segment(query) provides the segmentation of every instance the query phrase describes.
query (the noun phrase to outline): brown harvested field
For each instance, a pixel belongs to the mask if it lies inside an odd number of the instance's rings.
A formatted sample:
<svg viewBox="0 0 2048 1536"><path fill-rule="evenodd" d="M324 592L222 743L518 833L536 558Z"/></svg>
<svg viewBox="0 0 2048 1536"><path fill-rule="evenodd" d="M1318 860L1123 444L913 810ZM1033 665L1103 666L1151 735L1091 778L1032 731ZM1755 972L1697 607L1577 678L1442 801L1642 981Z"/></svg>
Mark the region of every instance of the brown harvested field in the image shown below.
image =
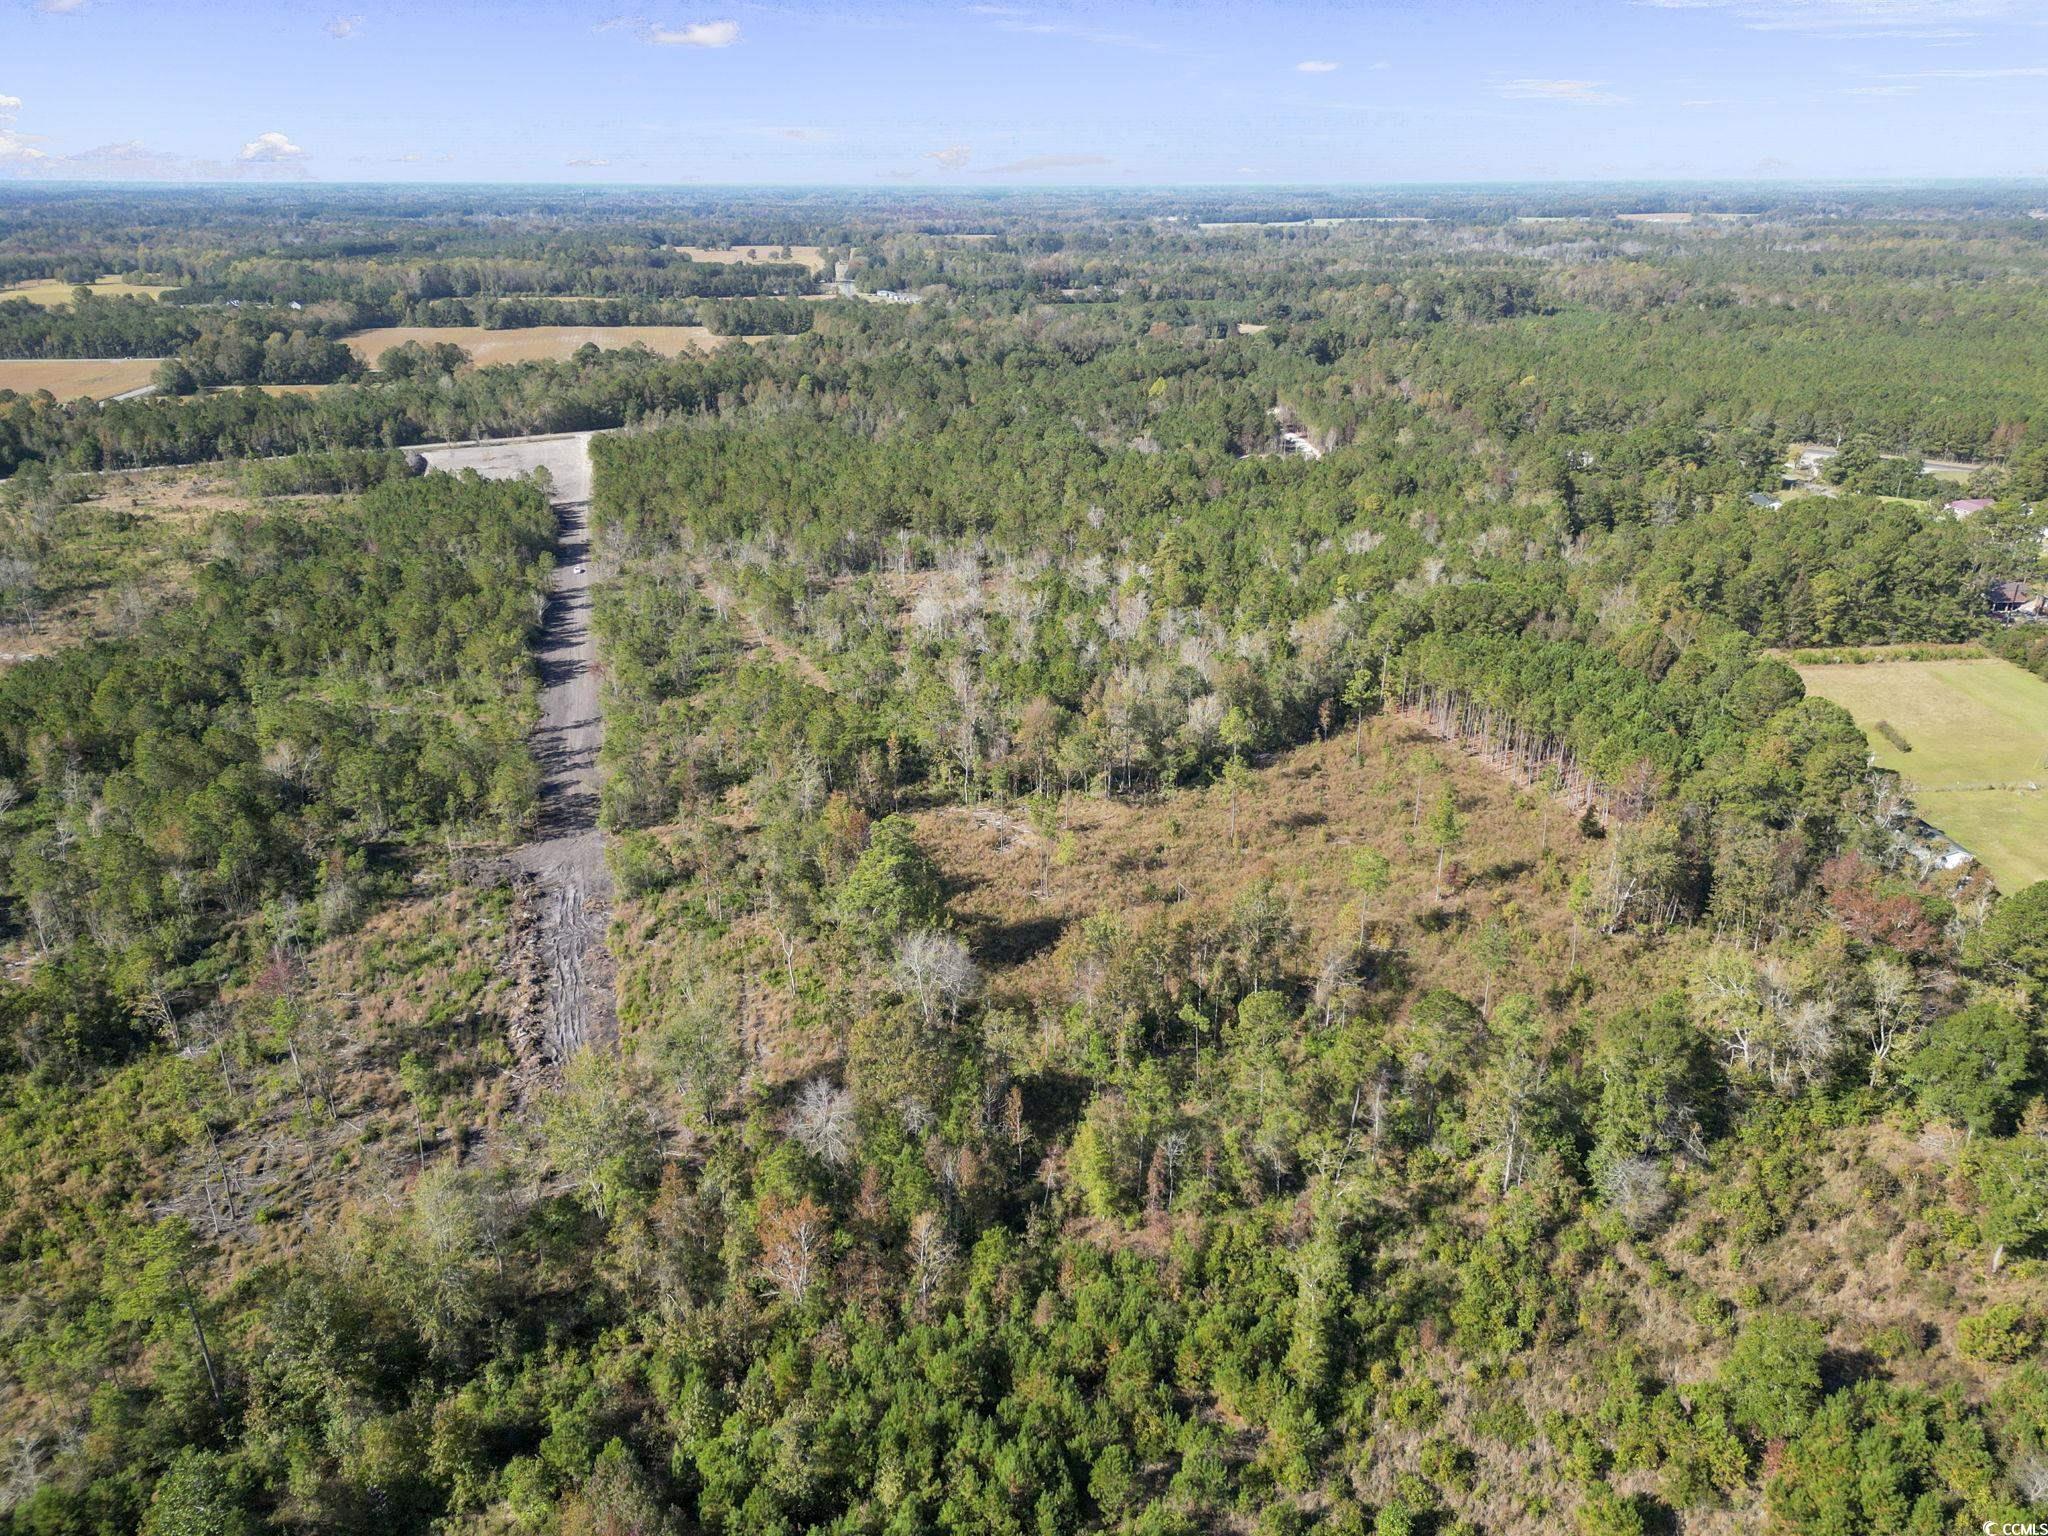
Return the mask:
<svg viewBox="0 0 2048 1536"><path fill-rule="evenodd" d="M988 972L992 995L1055 1008L1072 998L1086 917L1116 912L1132 923L1187 918L1208 932L1220 927L1234 899L1255 881L1269 877L1288 897L1306 939L1292 969L1311 977L1330 946L1356 940L1361 913L1347 879L1354 850L1370 846L1392 861L1393 881L1367 912L1374 948L1418 979L1479 998L1487 986L1472 953L1480 925L1499 916L1515 935L1516 955L1494 990L1528 992L1549 1007L1564 995L1575 955L1598 987L1614 985L1594 1006L1621 1006L1620 984L1647 997L1661 972L1680 974L1689 945L1667 940L1659 948L1583 932L1575 945L1565 897L1571 875L1602 846L1581 836L1574 813L1546 797L1518 793L1470 755L1397 718L1370 724L1360 764L1350 732L1282 755L1257 771L1237 810L1240 851L1233 850L1229 804L1221 788L1182 789L1151 805L1074 794L1062 802L1061 835L1071 837L1071 859L1051 873L1049 896L1037 895L1047 851L1020 809L952 807L914 814L920 840L946 875L952 915ZM1469 822L1461 849L1454 853L1442 904L1434 898L1435 854L1415 825L1418 792L1426 811L1448 783Z"/></svg>
<svg viewBox="0 0 2048 1536"><path fill-rule="evenodd" d="M814 245L794 245L786 247L765 245L740 245L722 249L694 247L674 247L697 261L718 264L800 264L814 273L824 270L825 260L821 248ZM785 248L788 252L787 257L780 254Z"/></svg>
<svg viewBox="0 0 2048 1536"><path fill-rule="evenodd" d="M26 394L47 390L62 401L86 397L101 401L149 385L160 359L0 360L0 389Z"/></svg>
<svg viewBox="0 0 2048 1536"><path fill-rule="evenodd" d="M357 355L373 366L384 351L411 341L426 345L452 343L464 349L478 366L565 360L586 343L610 350L642 345L655 352L672 356L691 351L711 351L731 341L760 341L761 337L721 337L700 326L657 325L594 327L553 326L498 330L475 327L385 327L357 333L346 340Z"/></svg>
<svg viewBox="0 0 2048 1536"><path fill-rule="evenodd" d="M44 308L51 308L71 304L76 285L52 280L33 280L0 288L0 300L25 299ZM164 286L132 285L117 277L102 277L87 286L97 295L104 297L134 296L155 298L169 290Z"/></svg>

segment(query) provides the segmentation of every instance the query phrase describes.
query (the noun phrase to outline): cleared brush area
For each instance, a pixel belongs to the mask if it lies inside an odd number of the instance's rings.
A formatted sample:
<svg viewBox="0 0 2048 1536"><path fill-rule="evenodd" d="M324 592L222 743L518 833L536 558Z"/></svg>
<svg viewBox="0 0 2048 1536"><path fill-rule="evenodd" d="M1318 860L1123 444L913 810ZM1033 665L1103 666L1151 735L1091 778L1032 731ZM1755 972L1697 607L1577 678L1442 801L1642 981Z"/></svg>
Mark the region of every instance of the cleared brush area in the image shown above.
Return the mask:
<svg viewBox="0 0 2048 1536"><path fill-rule="evenodd" d="M329 383L298 383L294 384L248 384L219 386L206 392L211 393L232 393L248 389L255 389L264 394L274 396L317 396L337 386Z"/></svg>
<svg viewBox="0 0 2048 1536"><path fill-rule="evenodd" d="M1576 817L1560 803L1516 792L1466 755L1400 720L1380 719L1365 733L1363 759L1351 734L1282 754L1252 774L1234 809L1223 786L1181 790L1152 805L1068 795L1050 841L1033 828L1023 808L953 807L915 814L919 837L948 879L949 909L989 975L993 992L1056 1009L1071 997L1086 947L1085 920L1112 912L1133 923L1180 920L1218 929L1243 891L1265 880L1286 900L1304 935L1298 968L1312 975L1321 956L1364 935L1379 973L1471 994L1522 992L1560 1009L1589 983L1644 986L1644 966L1682 969L1684 945L1656 949L1575 929L1565 898L1570 877L1602 846L1581 835ZM1422 824L1446 788L1455 796L1466 830L1445 864L1444 899L1436 900L1436 855ZM1391 861L1388 887L1362 903L1351 881L1354 856L1369 848Z"/></svg>
<svg viewBox="0 0 2048 1536"><path fill-rule="evenodd" d="M733 340L760 341L762 337L735 338L716 335L703 326L558 327L554 326L496 330L481 327L441 326L386 327L362 332L348 338L348 346L373 367L386 350L409 343L428 345L451 343L462 348L478 366L565 360L586 344L610 351L639 345L664 355L711 351ZM16 365L0 363L0 384L5 382L5 369Z"/></svg>
<svg viewBox="0 0 2048 1536"><path fill-rule="evenodd" d="M219 465L71 478L61 484L61 496L78 498L16 507L5 514L5 535L33 572L31 587L14 595L11 606L0 618L0 662L15 663L75 644L127 633L145 616L189 595L197 573L214 554L213 526L220 517L264 515L287 507L298 510L337 503L346 498L324 494L259 499L251 495L240 475Z"/></svg>
<svg viewBox="0 0 2048 1536"><path fill-rule="evenodd" d="M38 1225L82 1234L52 1249L52 1266L96 1267L103 1255L75 1213L121 1187L227 1241L235 1271L288 1257L306 1241L339 1231L353 1206L371 1221L425 1163L474 1154L491 1138L512 1104L517 1081L508 1033L518 1004L518 977L506 961L518 904L513 886L488 878L395 902L357 928L304 952L276 956L181 1042L195 1048L226 1043L206 1067L184 1063L169 1094L146 1089L139 1069L114 1075L64 1116L46 1112L0 1161L1 1239ZM61 1186L42 1177L38 1160L75 1157L91 1173Z"/></svg>

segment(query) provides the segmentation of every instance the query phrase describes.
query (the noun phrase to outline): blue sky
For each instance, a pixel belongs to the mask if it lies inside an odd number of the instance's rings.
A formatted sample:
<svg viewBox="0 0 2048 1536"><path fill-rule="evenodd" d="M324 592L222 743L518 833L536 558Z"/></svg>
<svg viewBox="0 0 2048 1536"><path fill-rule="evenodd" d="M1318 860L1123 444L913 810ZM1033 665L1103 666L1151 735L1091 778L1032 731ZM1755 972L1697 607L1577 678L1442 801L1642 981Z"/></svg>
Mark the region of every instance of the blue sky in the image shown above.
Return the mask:
<svg viewBox="0 0 2048 1536"><path fill-rule="evenodd" d="M1896 178L2048 175L2048 0L1301 0L824 4L646 0L647 11L543 0L402 4L360 0L0 0L0 178L409 180L950 185L1281 183L1653 178Z"/></svg>

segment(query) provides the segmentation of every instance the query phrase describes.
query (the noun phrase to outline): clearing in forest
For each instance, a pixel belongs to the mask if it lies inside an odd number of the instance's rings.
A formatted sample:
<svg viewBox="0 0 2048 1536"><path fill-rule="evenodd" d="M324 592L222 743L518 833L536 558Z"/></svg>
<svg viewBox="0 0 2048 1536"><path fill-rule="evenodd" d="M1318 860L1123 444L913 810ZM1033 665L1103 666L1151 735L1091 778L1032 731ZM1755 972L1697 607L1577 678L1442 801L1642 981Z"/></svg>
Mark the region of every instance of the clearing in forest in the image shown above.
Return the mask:
<svg viewBox="0 0 2048 1536"><path fill-rule="evenodd" d="M124 359L34 360L0 359L0 390L11 390L25 395L46 389L61 401L84 397L103 401L150 385L160 359Z"/></svg>
<svg viewBox="0 0 2048 1536"><path fill-rule="evenodd" d="M1654 953L1600 939L1596 925L1575 931L1565 894L1573 872L1600 853L1567 805L1516 790L1464 752L1397 718L1380 717L1365 731L1362 755L1351 731L1279 755L1249 776L1235 807L1222 785L1182 788L1150 803L1075 794L1064 797L1053 843L1040 837L1022 806L955 806L912 813L920 839L947 881L950 913L987 972L992 996L1059 1006L1082 977L1088 917L1114 913L1137 925L1152 917L1185 916L1210 932L1221 932L1236 900L1263 878L1286 897L1304 940L1293 970L1315 975L1322 957L1366 934L1374 966L1471 996L1525 991L1549 1006L1569 990L1575 963L1597 990L1632 982L1653 994ZM1456 798L1463 830L1448 856L1442 901L1436 897L1436 853L1426 829L1428 813L1448 788ZM1367 847L1391 861L1388 886L1362 903L1352 880L1355 854ZM1494 930L1493 970L1476 959L1482 929Z"/></svg>
<svg viewBox="0 0 2048 1536"><path fill-rule="evenodd" d="M34 563L32 587L0 626L0 665L10 665L75 644L130 631L141 616L183 597L210 554L206 526L222 511L247 511L252 503L234 476L214 469L140 471L82 479L90 494L45 516L46 550Z"/></svg>
<svg viewBox="0 0 2048 1536"><path fill-rule="evenodd" d="M378 328L353 334L346 342L364 361L374 366L383 352L409 342L431 345L450 342L462 348L478 366L565 360L587 343L606 349L623 349L637 344L664 355L713 350L729 341L764 339L719 336L701 326L649 325L584 327L550 326L510 329L491 329L473 326L407 326Z"/></svg>
<svg viewBox="0 0 2048 1536"><path fill-rule="evenodd" d="M1865 731L1879 766L1898 772L1922 815L1974 854L2007 892L2048 877L2048 683L1998 658L1832 664L1797 668L1809 692L1845 707ZM1903 751L1883 726L1905 741Z"/></svg>
<svg viewBox="0 0 2048 1536"><path fill-rule="evenodd" d="M32 280L0 288L0 301L24 299L41 307L52 308L72 304L75 288L86 286L100 297L140 297L155 298L169 290L163 286L132 284L118 277L102 277L89 284L83 285L52 280Z"/></svg>
<svg viewBox="0 0 2048 1536"><path fill-rule="evenodd" d="M293 384L241 384L217 386L207 389L207 393L234 393L253 388L264 394L275 396L299 395L316 396L335 387L332 383L297 383Z"/></svg>

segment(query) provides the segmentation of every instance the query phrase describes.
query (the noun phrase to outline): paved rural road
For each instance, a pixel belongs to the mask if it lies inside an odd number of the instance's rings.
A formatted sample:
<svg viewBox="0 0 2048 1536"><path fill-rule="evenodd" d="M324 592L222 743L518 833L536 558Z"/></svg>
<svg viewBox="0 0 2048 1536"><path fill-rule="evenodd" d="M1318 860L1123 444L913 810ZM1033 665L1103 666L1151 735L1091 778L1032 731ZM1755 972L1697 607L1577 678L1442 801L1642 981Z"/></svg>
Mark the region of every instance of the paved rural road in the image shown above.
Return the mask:
<svg viewBox="0 0 2048 1536"><path fill-rule="evenodd" d="M487 478L514 478L545 466L554 480L558 560L536 656L542 680L541 719L533 744L543 772L539 837L514 852L513 863L536 878L542 903L540 938L549 973L548 1044L558 1063L594 1041L610 1041L614 1027L610 964L603 943L611 892L596 820L599 790L597 764L602 728L594 637L591 631L588 519L590 489L589 432L562 436L429 446L419 449L432 469L454 472L470 468Z"/></svg>

